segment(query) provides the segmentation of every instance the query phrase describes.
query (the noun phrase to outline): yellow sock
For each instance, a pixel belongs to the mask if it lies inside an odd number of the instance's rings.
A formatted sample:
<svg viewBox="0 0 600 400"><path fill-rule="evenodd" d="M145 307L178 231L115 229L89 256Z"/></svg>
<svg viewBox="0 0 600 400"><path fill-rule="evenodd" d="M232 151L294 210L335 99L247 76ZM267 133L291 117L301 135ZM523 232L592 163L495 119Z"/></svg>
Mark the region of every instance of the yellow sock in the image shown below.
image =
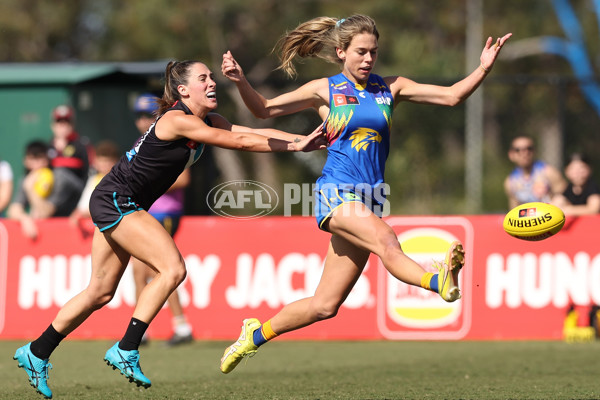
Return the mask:
<svg viewBox="0 0 600 400"><path fill-rule="evenodd" d="M273 330L271 326L271 321L269 320L261 325L261 329L256 329L253 333L253 342L256 346L260 346L265 343L269 340L277 336L277 335Z"/></svg>
<svg viewBox="0 0 600 400"><path fill-rule="evenodd" d="M431 285L431 280L434 276L434 274L430 272L425 272L421 279L421 287L428 290L432 290Z"/></svg>
<svg viewBox="0 0 600 400"><path fill-rule="evenodd" d="M264 338L268 341L277 336L277 333L274 332L271 326L271 320L269 320L263 324L262 323L261 332Z"/></svg>

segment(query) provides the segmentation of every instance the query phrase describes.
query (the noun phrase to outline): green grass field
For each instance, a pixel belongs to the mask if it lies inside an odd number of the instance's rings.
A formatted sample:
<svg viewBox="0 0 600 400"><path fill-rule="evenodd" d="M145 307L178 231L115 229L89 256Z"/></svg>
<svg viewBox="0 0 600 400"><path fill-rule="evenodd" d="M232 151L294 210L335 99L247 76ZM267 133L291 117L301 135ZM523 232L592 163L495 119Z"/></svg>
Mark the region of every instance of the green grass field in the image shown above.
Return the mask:
<svg viewBox="0 0 600 400"><path fill-rule="evenodd" d="M175 348L168 348L158 340L141 349L141 364L144 372L152 381L152 388L140 390L103 362L103 355L113 342L66 340L50 358L54 368L50 373L49 385L56 399L275 399L570 399L600 399L600 342L567 344L562 342L392 342L386 341L360 342L278 341L263 346L255 357L241 363L232 373L225 375L219 371L219 361L227 342L201 341ZM0 341L0 399L42 399L29 384L25 373L12 358L16 349L25 342Z"/></svg>

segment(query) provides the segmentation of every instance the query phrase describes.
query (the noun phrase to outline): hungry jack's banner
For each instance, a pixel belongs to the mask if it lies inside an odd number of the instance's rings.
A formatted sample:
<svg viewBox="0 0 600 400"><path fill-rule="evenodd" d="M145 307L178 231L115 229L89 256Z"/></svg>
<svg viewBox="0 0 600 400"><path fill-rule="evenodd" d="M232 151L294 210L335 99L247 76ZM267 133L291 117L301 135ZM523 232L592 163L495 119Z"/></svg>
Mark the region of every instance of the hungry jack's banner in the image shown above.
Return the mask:
<svg viewBox="0 0 600 400"><path fill-rule="evenodd" d="M527 242L510 237L502 229L503 215L459 216L386 217L387 221L396 232L405 252L426 269L430 269L432 260L443 260L448 244L457 239L464 243L467 259L459 280L464 298L454 303L445 303L437 294L403 284L390 275L376 256L371 256L363 273L336 317L282 336L291 339L388 339L392 340L529 339L561 339L564 314L571 302L583 311L592 304L600 304L600 246L595 232L600 223L600 216L569 218L560 234L540 242ZM318 229L312 217L267 217L239 220L217 217L184 217L175 241L185 259L188 272L186 280L178 292L197 339L236 339L243 318L256 317L263 321L271 317L286 304L313 294L319 281L330 236ZM39 221L40 235L36 242L23 237L18 222L0 219L0 339L30 339L38 336L51 322L62 305L87 286L91 270L90 250L93 225L87 221L78 227L72 226L66 218ZM135 307L135 291L131 268L127 269L114 298L107 306L96 312L69 336L73 338L121 338ZM148 329L151 338L168 338L171 334L171 314L166 305ZM587 324L586 315L582 315L581 324Z"/></svg>

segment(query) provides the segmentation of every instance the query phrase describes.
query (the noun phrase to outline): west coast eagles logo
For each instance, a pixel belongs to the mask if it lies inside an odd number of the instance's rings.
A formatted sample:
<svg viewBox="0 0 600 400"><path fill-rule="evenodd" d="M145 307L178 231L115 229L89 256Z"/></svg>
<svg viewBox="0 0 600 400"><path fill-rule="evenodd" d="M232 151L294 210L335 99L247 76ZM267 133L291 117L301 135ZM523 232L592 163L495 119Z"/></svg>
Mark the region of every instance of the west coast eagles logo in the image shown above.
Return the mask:
<svg viewBox="0 0 600 400"><path fill-rule="evenodd" d="M349 139L352 141L351 146L353 148L358 152L361 150L366 150L369 145L373 142L381 143L382 139L381 135L376 131L372 129L368 128L359 128L353 131Z"/></svg>

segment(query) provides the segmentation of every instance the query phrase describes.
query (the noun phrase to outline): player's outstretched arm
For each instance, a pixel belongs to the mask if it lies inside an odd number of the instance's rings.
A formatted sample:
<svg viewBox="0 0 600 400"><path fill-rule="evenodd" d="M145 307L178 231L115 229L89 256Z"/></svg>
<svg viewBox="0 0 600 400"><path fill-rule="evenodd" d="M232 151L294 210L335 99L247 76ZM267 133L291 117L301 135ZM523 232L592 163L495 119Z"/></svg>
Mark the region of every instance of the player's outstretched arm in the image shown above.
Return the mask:
<svg viewBox="0 0 600 400"><path fill-rule="evenodd" d="M267 104L267 100L250 85L245 76L241 67L235 60L230 51L227 51L223 56L222 66L221 67L223 75L236 84L238 90L247 108L258 118L265 118L264 114Z"/></svg>
<svg viewBox="0 0 600 400"><path fill-rule="evenodd" d="M327 78L316 79L307 83L292 91L277 96L271 99L267 99L255 90L244 76L243 70L229 51L223 55L222 72L227 78L236 83L237 88L245 104L255 117L263 119L286 115L307 109L313 108L318 111L320 115L327 114L328 110L321 109L329 106L329 90Z"/></svg>
<svg viewBox="0 0 600 400"><path fill-rule="evenodd" d="M492 70L493 65L506 41L512 36L512 33L508 33L501 38L498 38L492 46L493 37L488 37L480 58L480 66L486 73Z"/></svg>
<svg viewBox="0 0 600 400"><path fill-rule="evenodd" d="M253 132L249 127L247 131L240 130L232 131L232 124L218 114L209 114L212 126L208 125L198 117L181 113L172 112L167 114L156 124L156 135L163 140L174 140L184 137L194 141L229 149L256 152L285 152L308 151L325 148L322 129L317 129L307 136L301 136L279 131L281 138L262 135Z"/></svg>
<svg viewBox="0 0 600 400"><path fill-rule="evenodd" d="M297 143L302 151L306 152L323 149L327 148L327 140L325 132L323 130L323 122L318 126L308 135L304 135L294 134L275 129L265 128L256 129L244 126L232 125L221 116L217 114L212 114L213 121L220 118L225 125L222 128L236 132L249 132L269 138L283 140L283 141Z"/></svg>
<svg viewBox="0 0 600 400"><path fill-rule="evenodd" d="M397 104L400 101L408 101L418 103L450 106L454 106L461 103L469 97L479 86L492 69L494 63L498 56L501 49L505 43L513 34L509 33L498 39L492 45L493 39L488 37L480 58L480 65L470 74L460 81L450 86L443 86L424 84L418 83L406 78L398 76L386 77L385 79L388 84Z"/></svg>

